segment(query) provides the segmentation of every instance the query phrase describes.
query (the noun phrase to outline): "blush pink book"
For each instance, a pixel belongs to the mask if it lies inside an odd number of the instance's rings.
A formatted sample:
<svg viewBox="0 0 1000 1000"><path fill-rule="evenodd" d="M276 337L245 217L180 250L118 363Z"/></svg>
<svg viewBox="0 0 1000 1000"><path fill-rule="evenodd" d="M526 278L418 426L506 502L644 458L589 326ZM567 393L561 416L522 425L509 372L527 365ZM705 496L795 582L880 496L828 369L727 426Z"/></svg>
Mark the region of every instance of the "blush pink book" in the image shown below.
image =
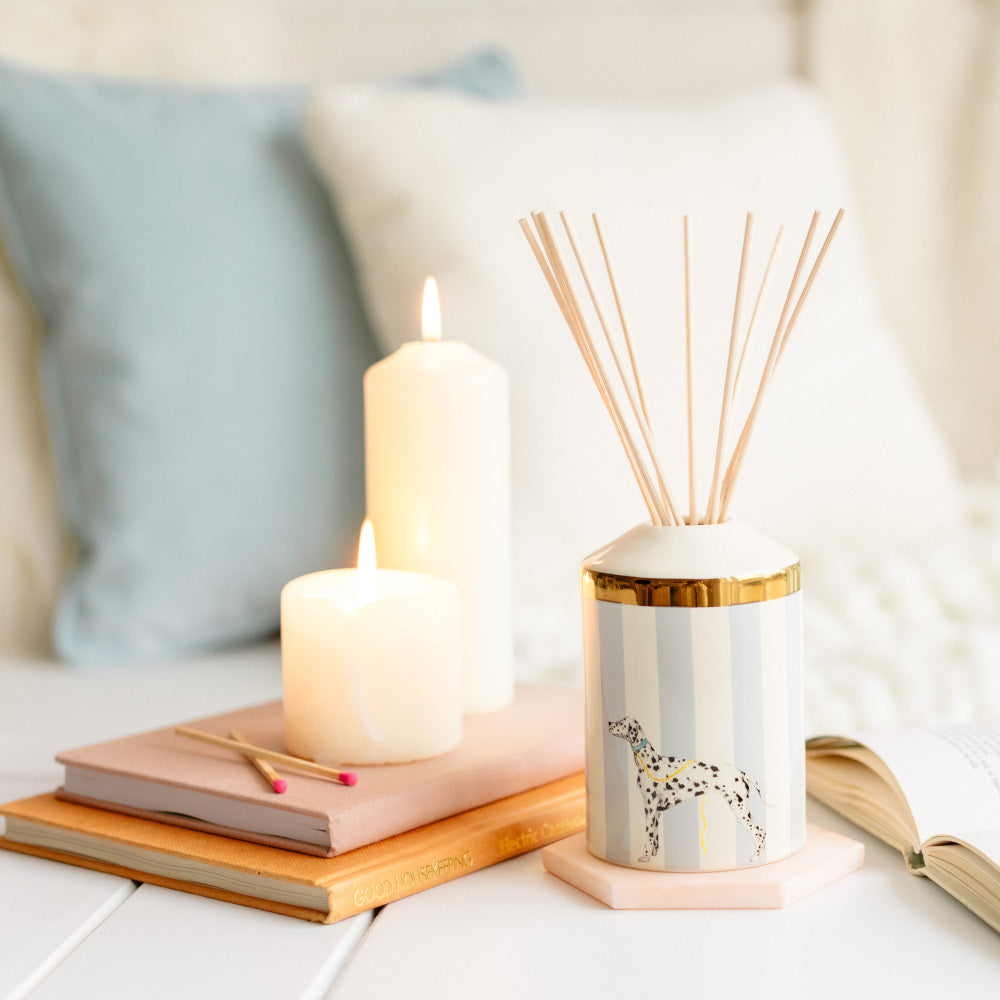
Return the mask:
<svg viewBox="0 0 1000 1000"><path fill-rule="evenodd" d="M321 856L337 855L584 770L583 709L581 692L556 686L521 685L511 706L499 711L465 717L463 741L454 751L425 760L393 765L350 767L359 776L353 787L276 765L288 788L280 795L243 755L176 735L171 727L133 735L60 753L56 758L65 768L64 786L56 793L63 799L180 826ZM236 729L253 745L284 752L282 707L280 701L186 723L191 727L224 736Z"/></svg>

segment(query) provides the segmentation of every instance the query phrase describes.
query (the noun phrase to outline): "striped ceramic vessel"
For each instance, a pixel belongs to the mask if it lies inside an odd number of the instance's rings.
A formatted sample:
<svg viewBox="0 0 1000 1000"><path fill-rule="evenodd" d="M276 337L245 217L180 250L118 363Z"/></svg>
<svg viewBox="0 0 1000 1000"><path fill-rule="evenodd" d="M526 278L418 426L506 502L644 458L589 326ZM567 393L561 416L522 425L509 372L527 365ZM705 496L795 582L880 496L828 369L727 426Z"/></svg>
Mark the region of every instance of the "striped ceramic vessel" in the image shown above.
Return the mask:
<svg viewBox="0 0 1000 1000"><path fill-rule="evenodd" d="M804 742L802 728L802 652L799 560L791 550L737 522L671 527L640 525L588 558L582 566L586 691L588 848L595 856L619 865L662 871L716 871L743 868L780 860L801 848L805 837Z"/></svg>

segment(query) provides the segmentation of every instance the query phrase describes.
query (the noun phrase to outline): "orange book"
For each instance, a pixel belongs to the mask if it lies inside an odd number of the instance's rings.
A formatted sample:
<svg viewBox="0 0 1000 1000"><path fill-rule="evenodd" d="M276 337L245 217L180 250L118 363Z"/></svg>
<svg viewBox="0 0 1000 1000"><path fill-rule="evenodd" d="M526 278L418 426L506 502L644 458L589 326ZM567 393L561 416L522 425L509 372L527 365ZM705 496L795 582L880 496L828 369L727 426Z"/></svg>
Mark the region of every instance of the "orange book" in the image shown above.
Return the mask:
<svg viewBox="0 0 1000 1000"><path fill-rule="evenodd" d="M451 880L580 831L585 827L584 776L578 773L331 858L322 858L201 832L64 801L50 793L1 806L0 812L6 819L6 835L0 839L0 847L102 871L128 878L319 922L334 922Z"/></svg>

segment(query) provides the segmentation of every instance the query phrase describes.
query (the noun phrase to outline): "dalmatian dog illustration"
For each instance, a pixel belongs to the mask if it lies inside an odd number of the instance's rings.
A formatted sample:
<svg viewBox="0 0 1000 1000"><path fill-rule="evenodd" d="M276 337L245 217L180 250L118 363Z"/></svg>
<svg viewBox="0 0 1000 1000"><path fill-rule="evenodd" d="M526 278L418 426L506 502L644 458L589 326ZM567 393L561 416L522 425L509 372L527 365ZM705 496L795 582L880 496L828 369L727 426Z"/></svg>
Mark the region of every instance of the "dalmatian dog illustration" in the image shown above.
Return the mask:
<svg viewBox="0 0 1000 1000"><path fill-rule="evenodd" d="M712 793L720 794L728 803L738 820L755 837L756 849L750 861L759 859L765 846L766 830L753 819L749 803L751 784L763 801L758 783L743 771L728 763L712 763L659 754L649 741L639 723L632 717L626 716L616 722L609 722L609 733L625 740L630 746L637 769L637 782L644 804L646 833L646 850L638 860L643 863L654 857L660 849L659 825L661 812L683 801Z"/></svg>

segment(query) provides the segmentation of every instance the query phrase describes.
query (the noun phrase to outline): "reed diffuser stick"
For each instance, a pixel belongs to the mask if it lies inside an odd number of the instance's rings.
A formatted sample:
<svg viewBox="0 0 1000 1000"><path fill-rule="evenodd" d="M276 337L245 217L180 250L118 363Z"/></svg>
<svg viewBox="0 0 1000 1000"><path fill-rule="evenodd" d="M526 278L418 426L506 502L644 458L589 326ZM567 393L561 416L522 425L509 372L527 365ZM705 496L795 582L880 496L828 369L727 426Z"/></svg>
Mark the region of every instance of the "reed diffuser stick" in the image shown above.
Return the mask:
<svg viewBox="0 0 1000 1000"><path fill-rule="evenodd" d="M641 409L648 427L652 428L652 423L649 413L629 326L620 293L614 269L603 234L598 215L593 213L592 220L604 261L606 271L618 314L624 341L630 362Z"/></svg>
<svg viewBox="0 0 1000 1000"><path fill-rule="evenodd" d="M582 332L579 318L575 313L564 288L565 274L558 276L554 258L541 246L548 241L544 235L545 223L536 212L532 217L538 231L536 235L527 219L520 219L521 227L561 311L614 426L653 523L662 525L667 523L666 514L661 508L652 483L642 462L635 442L625 422L618 404Z"/></svg>
<svg viewBox="0 0 1000 1000"><path fill-rule="evenodd" d="M596 214L592 216L629 358L630 372L626 370L574 228L566 212L560 213L561 222L612 359L638 433L637 439L602 360L549 215L537 211L519 221L522 230L614 426L654 526L675 526L683 524L661 465L639 367L613 264ZM704 518L699 520L695 488L693 342L691 314L691 266L689 218L683 217L684 255L685 344L689 509L687 523L720 523L726 519L736 483L763 400L845 212L839 211L797 297L798 288L819 219L819 211L813 214L764 363L758 387L734 449L724 462L736 401L752 341L784 235L784 226L779 227L741 347L739 334L755 216L747 212L730 335L711 488ZM655 480L640 447L640 440L652 466Z"/></svg>
<svg viewBox="0 0 1000 1000"><path fill-rule="evenodd" d="M741 385L744 365L756 328L760 308L765 297L771 272L783 241L785 226L780 225L764 274L745 337L742 351L733 386L733 401L735 401ZM723 478L721 495L723 512L719 519L724 520L728 510L731 485L731 480L728 476L729 466L727 466L727 474ZM741 431L738 441L732 457L744 447L746 439ZM793 280L792 289L797 283L797 277Z"/></svg>
<svg viewBox="0 0 1000 1000"><path fill-rule="evenodd" d="M575 319L572 315L548 259L527 219L520 219L520 225L536 259L581 353L587 368L611 419L652 520L654 524L662 524L652 493L637 462L634 446L614 407L605 392L593 363L579 337Z"/></svg>
<svg viewBox="0 0 1000 1000"><path fill-rule="evenodd" d="M837 214L814 262L786 326L782 329L780 324L775 336L778 346L774 359L769 371L766 368L757 395L741 436L741 445L734 454L726 474L728 482L727 496L723 506L722 517L727 513L734 487L747 450L747 445L763 399L769 386L778 362L783 354L807 298L843 217L845 209L840 209ZM814 216L807 242L811 237L819 217L818 211ZM802 262L802 257L796 270L798 275Z"/></svg>
<svg viewBox="0 0 1000 1000"><path fill-rule="evenodd" d="M657 492L638 444L625 417L625 412L612 385L597 349L569 274L552 225L546 213L533 213L543 247L547 250L549 262L566 301L580 349L598 387L614 415L614 419L632 454L636 469L644 485L645 493L656 512L656 523L669 525L673 522Z"/></svg>
<svg viewBox="0 0 1000 1000"><path fill-rule="evenodd" d="M653 454L655 455L655 438L652 431L652 425L629 325L620 292L614 268L597 214L592 212L592 220L601 251L620 322L623 338L629 358L642 415L654 444ZM665 504L670 494L665 487L665 481L661 480L661 498ZM675 510L673 514L675 521L678 517Z"/></svg>
<svg viewBox="0 0 1000 1000"><path fill-rule="evenodd" d="M755 332L760 315L760 309L765 299L773 267L783 242L785 231L785 225L780 225L761 283L744 340L742 351L733 386L733 400L738 396L742 373L752 339Z"/></svg>
<svg viewBox="0 0 1000 1000"><path fill-rule="evenodd" d="M730 421L732 388L739 329L753 227L753 213L747 212L744 235L734 308L725 376L713 475L710 490L708 507L705 519L707 523L717 523L721 499L723 458L727 442Z"/></svg>
<svg viewBox="0 0 1000 1000"><path fill-rule="evenodd" d="M723 486L723 510L728 511L736 474L742 463L745 450L776 365L785 329L792 310L798 285L821 214L817 210L812 216L774 332L755 396L727 468Z"/></svg>
<svg viewBox="0 0 1000 1000"><path fill-rule="evenodd" d="M673 523L681 523L679 512L665 477L650 427L645 417L616 346L604 311L585 260L582 254L574 227L566 213L561 211L560 217L586 288L590 296L593 307L633 415L653 466L662 501Z"/></svg>
<svg viewBox="0 0 1000 1000"><path fill-rule="evenodd" d="M689 508L688 525L698 524L696 493L693 402L693 375L691 305L689 220L687 214L683 218L685 343L686 393Z"/></svg>
<svg viewBox="0 0 1000 1000"><path fill-rule="evenodd" d="M809 293L844 215L844 209L840 209L837 213L826 238L823 243L797 302L782 339L778 357L779 362Z"/></svg>

